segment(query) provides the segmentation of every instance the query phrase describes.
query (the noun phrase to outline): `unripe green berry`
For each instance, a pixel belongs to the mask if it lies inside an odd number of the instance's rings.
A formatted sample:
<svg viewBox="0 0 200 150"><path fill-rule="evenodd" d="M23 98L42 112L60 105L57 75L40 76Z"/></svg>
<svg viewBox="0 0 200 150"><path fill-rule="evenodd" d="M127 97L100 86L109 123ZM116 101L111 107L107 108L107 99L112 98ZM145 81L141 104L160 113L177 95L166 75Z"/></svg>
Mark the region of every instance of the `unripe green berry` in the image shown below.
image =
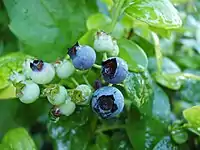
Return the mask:
<svg viewBox="0 0 200 150"><path fill-rule="evenodd" d="M47 84L51 82L55 76L55 68L53 67L54 66L48 63L46 63L40 60L34 60L33 63L30 64L30 65L32 69L31 75L30 76L32 80L38 84Z"/></svg>
<svg viewBox="0 0 200 150"><path fill-rule="evenodd" d="M69 116L75 111L76 106L74 102L72 101L68 101L68 99L65 103L59 106L60 111L62 115Z"/></svg>
<svg viewBox="0 0 200 150"><path fill-rule="evenodd" d="M40 94L40 90L39 86L35 83L31 81L26 81L22 83L21 89L18 89L17 91L17 95L21 102L22 102L26 104L32 103L38 99ZM19 88L18 86L17 88Z"/></svg>
<svg viewBox="0 0 200 150"><path fill-rule="evenodd" d="M69 77L74 73L75 69L72 63L68 60L62 60L64 61L60 61L55 64L56 72L58 77L62 79L65 79Z"/></svg>
<svg viewBox="0 0 200 150"><path fill-rule="evenodd" d="M97 32L95 37L94 44L94 49L98 52L111 52L113 51L113 47L114 47L113 41L111 36L104 32Z"/></svg>
<svg viewBox="0 0 200 150"><path fill-rule="evenodd" d="M78 85L76 88L76 90L81 91L82 97L82 101L81 101L76 104L81 105L87 105L88 104L90 100L92 95L92 91L90 87L90 86L83 84L82 85Z"/></svg>
<svg viewBox="0 0 200 150"><path fill-rule="evenodd" d="M65 88L65 87L58 85L53 85L45 89L48 101L53 105L59 105L64 103L66 99L67 100L68 98L68 94L66 89Z"/></svg>

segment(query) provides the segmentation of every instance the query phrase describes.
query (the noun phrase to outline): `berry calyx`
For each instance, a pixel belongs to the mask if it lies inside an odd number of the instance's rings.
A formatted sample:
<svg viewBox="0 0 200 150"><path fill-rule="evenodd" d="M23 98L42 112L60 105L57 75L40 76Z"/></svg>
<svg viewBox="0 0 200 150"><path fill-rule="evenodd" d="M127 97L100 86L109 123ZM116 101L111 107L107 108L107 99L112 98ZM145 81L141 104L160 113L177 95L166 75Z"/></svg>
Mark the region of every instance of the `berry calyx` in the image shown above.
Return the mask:
<svg viewBox="0 0 200 150"><path fill-rule="evenodd" d="M49 102L53 105L58 105L62 104L68 99L68 95L67 91L64 86L58 85L50 85L44 90L43 94L44 92L44 95L47 95L47 98Z"/></svg>
<svg viewBox="0 0 200 150"><path fill-rule="evenodd" d="M116 84L121 83L126 77L128 73L128 66L126 62L122 59L118 57L112 57L108 59L102 63L102 70L101 72L103 77L105 81L109 83Z"/></svg>
<svg viewBox="0 0 200 150"><path fill-rule="evenodd" d="M49 117L51 121L56 122L57 122L62 114L61 113L59 107L55 106L54 106L50 109L49 113Z"/></svg>
<svg viewBox="0 0 200 150"><path fill-rule="evenodd" d="M34 71L41 71L44 65L44 62L41 60L34 60L34 61L30 63L30 68Z"/></svg>
<svg viewBox="0 0 200 150"><path fill-rule="evenodd" d="M80 91L82 96L81 95L82 99L80 102L79 102L75 104L81 105L85 105L89 104L90 98L91 100L92 91L90 87L87 85L83 84L76 87L77 92L78 91Z"/></svg>

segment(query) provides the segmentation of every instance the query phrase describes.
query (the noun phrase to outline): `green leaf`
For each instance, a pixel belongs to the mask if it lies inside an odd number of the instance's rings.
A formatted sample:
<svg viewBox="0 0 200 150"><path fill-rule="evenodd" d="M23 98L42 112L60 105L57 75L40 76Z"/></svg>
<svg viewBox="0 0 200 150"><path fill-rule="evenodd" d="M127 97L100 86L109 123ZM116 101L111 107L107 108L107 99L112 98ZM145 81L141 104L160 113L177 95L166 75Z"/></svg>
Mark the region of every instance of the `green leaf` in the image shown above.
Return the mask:
<svg viewBox="0 0 200 150"><path fill-rule="evenodd" d="M180 90L180 95L182 100L189 102L194 105L199 103L200 101L200 95L199 91L200 85L200 81L194 80L188 80L186 81L185 81L181 89ZM200 71L198 70L193 70L189 69L191 70L185 70L184 73L189 73L197 75L200 75Z"/></svg>
<svg viewBox="0 0 200 150"><path fill-rule="evenodd" d="M95 126L96 128L96 119L91 112L91 110L88 106L86 107L79 107L77 106L76 110L71 116L67 117L61 117L59 121L57 123L51 122L49 122L48 126L48 130L50 135L55 141L55 145L58 150L65 149L73 150L75 149L84 150L87 146L90 140L92 135L91 135L94 131Z"/></svg>
<svg viewBox="0 0 200 150"><path fill-rule="evenodd" d="M94 14L89 17L87 21L87 26L88 30L97 29L105 29L107 25L111 23L112 22L111 18L110 18L107 16L101 13L96 13L98 14Z"/></svg>
<svg viewBox="0 0 200 150"><path fill-rule="evenodd" d="M174 7L169 0L137 0L129 3L131 4L126 8L125 12L129 15L150 25L154 27L168 29L179 28L182 24L182 22L179 16L177 11Z"/></svg>
<svg viewBox="0 0 200 150"><path fill-rule="evenodd" d="M14 84L10 84L9 86L3 89L0 89L0 100L4 100L16 98L16 88L12 85Z"/></svg>
<svg viewBox="0 0 200 150"><path fill-rule="evenodd" d="M148 68L149 70L152 74L156 81L160 84L170 89L176 90L180 89L180 88L182 84L181 76L179 75L174 74L177 73L181 72L180 68L176 65L173 61L166 57L163 58L162 69L163 73L156 72L157 70L156 63L156 59L154 58L149 58L149 64Z"/></svg>
<svg viewBox="0 0 200 150"><path fill-rule="evenodd" d="M110 32L110 28L112 24L112 19L109 17L101 13L97 13L92 15L88 18L86 25L87 23L87 26L88 30L92 30L95 29L102 30L109 33ZM124 26L118 22L117 22L114 28L112 33L111 34L113 37L118 39L122 37L124 34Z"/></svg>
<svg viewBox="0 0 200 150"><path fill-rule="evenodd" d="M166 136L162 138L156 145L153 149L154 150L178 150L178 147L174 144L169 136Z"/></svg>
<svg viewBox="0 0 200 150"><path fill-rule="evenodd" d="M169 123L170 121L170 116L171 112L170 107L169 99L167 95L159 86L154 83L153 86L154 95L153 98L153 105L152 109L154 118L158 119L159 120L166 122L164 123Z"/></svg>
<svg viewBox="0 0 200 150"><path fill-rule="evenodd" d="M9 150L11 149L7 146L9 145L4 144L0 144L0 149L3 150Z"/></svg>
<svg viewBox="0 0 200 150"><path fill-rule="evenodd" d="M168 88L173 90L177 90L181 88L182 82L182 77L179 75L174 74L160 73L162 74L158 73L156 73L152 75L154 76L154 77L158 83Z"/></svg>
<svg viewBox="0 0 200 150"><path fill-rule="evenodd" d="M174 60L180 67L185 68L195 69L199 68L200 60L200 55L195 54L197 53L192 54L188 54L183 52L184 51L179 51L175 53L171 56L172 60Z"/></svg>
<svg viewBox="0 0 200 150"><path fill-rule="evenodd" d="M153 44L148 41L148 40L141 36L135 33L135 35L130 39L137 44L144 50L148 57L153 56L154 56L154 50L155 48Z"/></svg>
<svg viewBox="0 0 200 150"><path fill-rule="evenodd" d="M5 144L9 145L10 148L14 150L20 150L24 149L25 150L25 149L30 150L37 150L37 149L34 142L28 133L24 128L14 128L16 129L9 130L5 135L3 138L2 143Z"/></svg>
<svg viewBox="0 0 200 150"><path fill-rule="evenodd" d="M100 150L109 150L110 145L110 141L109 136L108 136L104 134L101 133L97 135L96 140L95 146L96 145L99 149Z"/></svg>
<svg viewBox="0 0 200 150"><path fill-rule="evenodd" d="M91 30L90 30L83 35L79 40L79 43L82 45L88 45L92 47L93 47L94 43L94 38L97 31L97 29L93 29Z"/></svg>
<svg viewBox="0 0 200 150"><path fill-rule="evenodd" d="M194 106L190 108L184 110L183 113L184 118L188 121L188 123L195 127L200 127L200 115L199 117L200 110L200 106Z"/></svg>
<svg viewBox="0 0 200 150"><path fill-rule="evenodd" d="M165 73L170 73L168 74L172 73L176 73L181 72L181 70L177 64L170 59L166 57L164 57L162 61L162 71ZM153 73L157 71L156 63L156 59L154 57L150 57L148 60L148 68L151 74L152 73Z"/></svg>
<svg viewBox="0 0 200 150"><path fill-rule="evenodd" d="M129 111L128 115L128 119L126 125L126 131L130 141L134 149L139 150L152 150L152 149L155 145L167 132L167 130L164 124L163 124L159 121L155 119L142 116L136 111L137 110L133 108Z"/></svg>
<svg viewBox="0 0 200 150"><path fill-rule="evenodd" d="M1 57L0 58L0 90L5 88L9 86L10 82L8 81L9 77L13 71L18 71L16 72L22 71L22 65L25 59L29 57L29 56L22 54L24 53L17 52L16 53L12 53L5 55Z"/></svg>
<svg viewBox="0 0 200 150"><path fill-rule="evenodd" d="M56 149L59 150L65 149L70 150L78 149L79 150L85 150L87 147L90 139L91 129L90 131L90 127L87 123L86 125L84 125L80 127L75 128L73 129L68 133L66 135L63 139L56 139Z"/></svg>
<svg viewBox="0 0 200 150"><path fill-rule="evenodd" d="M114 132L111 138L111 144L112 150L133 150L133 148L129 140L128 141L128 137L126 133L124 132Z"/></svg>
<svg viewBox="0 0 200 150"><path fill-rule="evenodd" d="M55 61L59 57L61 57L66 54L67 48L72 46L84 33L86 29L85 21L89 15L97 10L96 5L96 1L75 0L75 1L49 0L18 0L17 2L12 0L4 0L4 3L7 9L9 16L10 20L10 24L9 26L11 30L18 38L22 43L22 51L34 56L38 57L39 59L43 59L47 61Z"/></svg>
<svg viewBox="0 0 200 150"><path fill-rule="evenodd" d="M17 109L18 109L19 104L18 100L14 99L16 100L11 100L1 101L0 110L0 134L1 132L0 136L4 135L9 129L17 127L17 125L15 121ZM5 124L6 121L6 126ZM17 117L19 117L18 115Z"/></svg>
<svg viewBox="0 0 200 150"><path fill-rule="evenodd" d="M152 85L150 77L149 78L148 73L142 72L144 73L129 73L127 77L124 82L124 86L129 98L133 103L139 109L141 113L148 115L151 115L152 113Z"/></svg>
<svg viewBox="0 0 200 150"><path fill-rule="evenodd" d="M141 68L146 69L148 65L148 61L147 57L145 53L138 45L133 42L126 39L120 39L119 41L118 39L118 43L120 50L120 52L119 56L125 60L125 62L126 60L129 66L129 69L132 71L140 70Z"/></svg>

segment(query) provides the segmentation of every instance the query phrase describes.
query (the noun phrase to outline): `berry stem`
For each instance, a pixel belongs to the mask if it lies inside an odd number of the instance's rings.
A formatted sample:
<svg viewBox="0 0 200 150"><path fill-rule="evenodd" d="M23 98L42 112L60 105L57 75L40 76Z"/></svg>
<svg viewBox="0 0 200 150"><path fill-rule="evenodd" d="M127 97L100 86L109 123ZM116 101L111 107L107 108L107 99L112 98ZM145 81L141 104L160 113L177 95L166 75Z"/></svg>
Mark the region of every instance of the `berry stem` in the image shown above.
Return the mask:
<svg viewBox="0 0 200 150"><path fill-rule="evenodd" d="M102 127L98 128L95 132L97 133L101 133L106 131L120 129L125 129L125 125L115 125L111 126L107 127L109 126L106 127Z"/></svg>
<svg viewBox="0 0 200 150"><path fill-rule="evenodd" d="M85 75L83 75L84 82L89 86L92 87Z"/></svg>
<svg viewBox="0 0 200 150"><path fill-rule="evenodd" d="M102 60L104 61L108 59L106 51L104 54L103 52L103 56Z"/></svg>
<svg viewBox="0 0 200 150"><path fill-rule="evenodd" d="M79 84L76 80L75 78L71 77L72 82L73 82L77 87Z"/></svg>
<svg viewBox="0 0 200 150"><path fill-rule="evenodd" d="M112 21L110 31L111 33L113 31L118 20L118 18L121 14L123 11L123 9L122 8L126 0L117 0L115 4L112 9L113 9L112 16Z"/></svg>
<svg viewBox="0 0 200 150"><path fill-rule="evenodd" d="M100 66L101 65L93 64L93 67L99 69L103 68Z"/></svg>
<svg viewBox="0 0 200 150"><path fill-rule="evenodd" d="M154 41L155 47L155 51L157 63L157 70L160 74L162 71L162 55L160 47L160 42L158 37L156 33L152 32L152 37Z"/></svg>

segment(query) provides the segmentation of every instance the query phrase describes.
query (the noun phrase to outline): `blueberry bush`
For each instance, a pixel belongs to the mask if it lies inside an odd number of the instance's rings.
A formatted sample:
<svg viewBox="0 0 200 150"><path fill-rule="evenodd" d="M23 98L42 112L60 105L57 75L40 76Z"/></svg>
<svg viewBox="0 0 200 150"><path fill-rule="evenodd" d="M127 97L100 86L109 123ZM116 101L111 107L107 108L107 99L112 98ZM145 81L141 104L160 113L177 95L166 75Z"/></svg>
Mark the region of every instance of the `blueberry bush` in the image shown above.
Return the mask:
<svg viewBox="0 0 200 150"><path fill-rule="evenodd" d="M200 84L200 20L200 2L195 0L92 0L4 0L0 2L0 150L7 150L142 150L200 150L200 105L200 96L199 92Z"/></svg>

